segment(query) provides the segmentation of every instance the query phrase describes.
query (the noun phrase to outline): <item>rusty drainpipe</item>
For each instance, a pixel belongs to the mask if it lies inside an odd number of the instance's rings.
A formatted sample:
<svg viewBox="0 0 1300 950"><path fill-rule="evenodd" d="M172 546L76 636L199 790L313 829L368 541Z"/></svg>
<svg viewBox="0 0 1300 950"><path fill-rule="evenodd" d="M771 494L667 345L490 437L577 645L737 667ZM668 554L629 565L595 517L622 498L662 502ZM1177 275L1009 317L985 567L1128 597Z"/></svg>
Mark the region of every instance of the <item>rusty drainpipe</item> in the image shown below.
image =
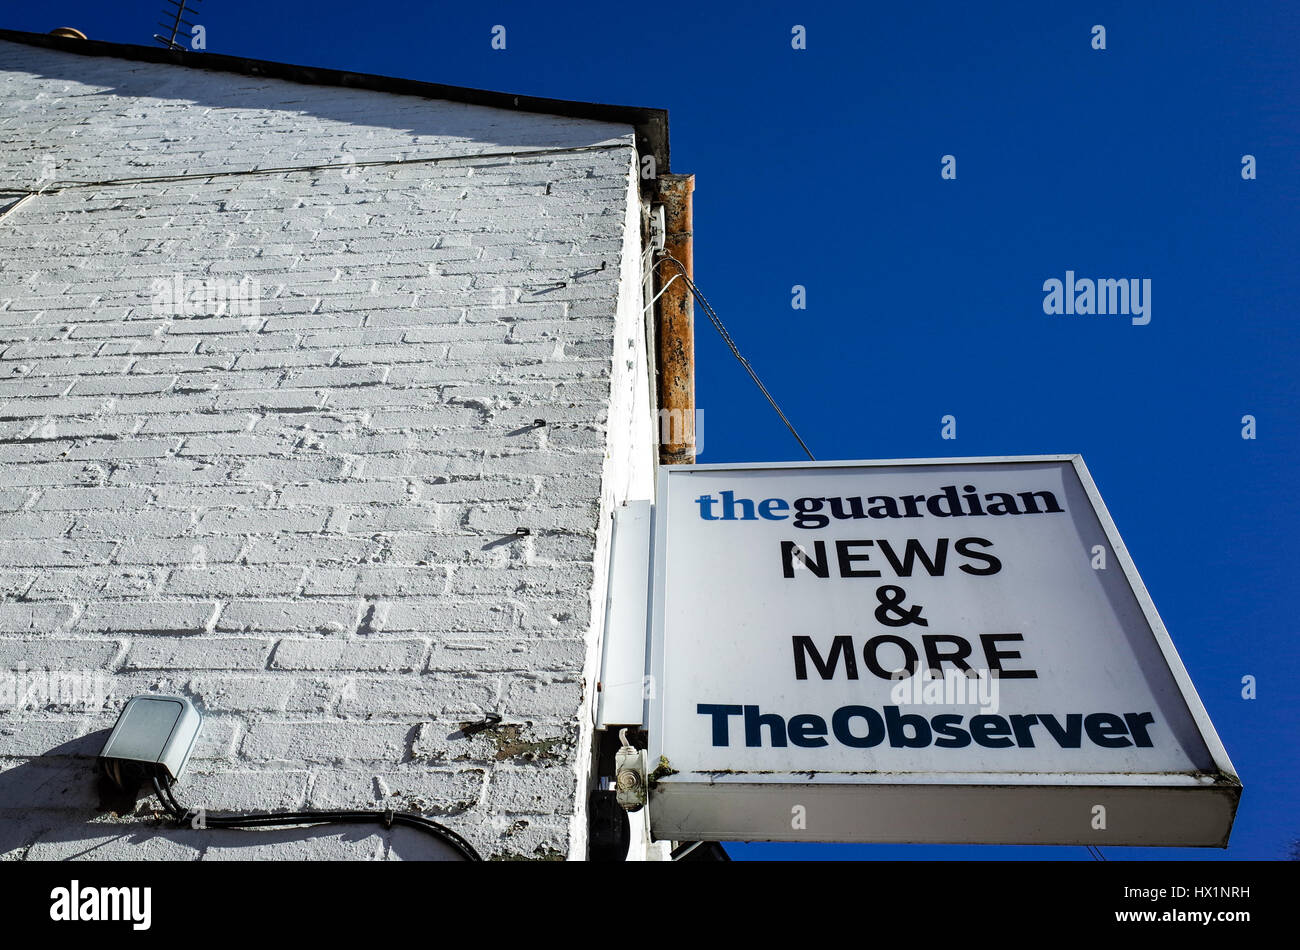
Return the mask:
<svg viewBox="0 0 1300 950"><path fill-rule="evenodd" d="M685 281L673 278L682 273L676 265L656 256L654 288L659 297L656 316L659 410L659 456L661 464L689 464L695 461L695 423L693 297ZM684 265L688 277L693 279L692 197L695 181L693 175L661 174L657 180L657 198L664 208L666 253Z"/></svg>

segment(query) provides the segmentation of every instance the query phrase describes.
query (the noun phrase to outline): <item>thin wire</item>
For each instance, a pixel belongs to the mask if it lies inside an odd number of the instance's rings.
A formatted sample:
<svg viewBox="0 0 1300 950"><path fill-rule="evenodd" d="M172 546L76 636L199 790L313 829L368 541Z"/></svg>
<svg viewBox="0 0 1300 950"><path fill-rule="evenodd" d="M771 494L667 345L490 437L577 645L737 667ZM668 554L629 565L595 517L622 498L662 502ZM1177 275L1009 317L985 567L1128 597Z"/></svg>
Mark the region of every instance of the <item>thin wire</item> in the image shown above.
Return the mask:
<svg viewBox="0 0 1300 950"><path fill-rule="evenodd" d="M585 146L477 153L361 162L348 162L268 168L243 169L160 176L149 176L91 181L56 181L37 191L25 190L28 196L39 194L44 191L58 191L75 188L162 182L174 182L232 177L267 175L326 170L426 164L479 159L530 157L564 153L573 153L634 147L627 143L605 143Z"/></svg>
<svg viewBox="0 0 1300 950"><path fill-rule="evenodd" d="M678 274L673 276L660 290L659 293L654 295L651 300L643 309L643 316L653 307L672 284L683 275Z"/></svg>
<svg viewBox="0 0 1300 950"><path fill-rule="evenodd" d="M690 277L684 265L670 254L663 250L659 262L666 260L676 265L682 278L701 305L712 324L737 360L742 364L758 388L799 444L810 460L816 460L813 454L765 386L750 363L742 354L715 311Z"/></svg>
<svg viewBox="0 0 1300 950"><path fill-rule="evenodd" d="M20 197L12 204L0 211L0 221L5 220L11 214L15 212L34 196L40 194L40 191L22 193ZM7 192L10 194L15 194L18 192Z"/></svg>
<svg viewBox="0 0 1300 950"><path fill-rule="evenodd" d="M65 189L160 182L173 182L231 177L283 174L297 172L438 163L447 161L536 156L560 153L570 153L631 147L624 142L585 146L404 159L336 163L257 169L248 169L168 176L152 176L84 182L80 181L54 182L34 192L29 190L13 205L0 218L15 210L29 198L47 191L57 192ZM683 280L701 305L712 324L737 360L741 363L755 384L810 459L815 461L815 456L779 406L747 359L742 354L716 312L690 277L684 265L666 251L661 251L659 262L666 260L676 265Z"/></svg>

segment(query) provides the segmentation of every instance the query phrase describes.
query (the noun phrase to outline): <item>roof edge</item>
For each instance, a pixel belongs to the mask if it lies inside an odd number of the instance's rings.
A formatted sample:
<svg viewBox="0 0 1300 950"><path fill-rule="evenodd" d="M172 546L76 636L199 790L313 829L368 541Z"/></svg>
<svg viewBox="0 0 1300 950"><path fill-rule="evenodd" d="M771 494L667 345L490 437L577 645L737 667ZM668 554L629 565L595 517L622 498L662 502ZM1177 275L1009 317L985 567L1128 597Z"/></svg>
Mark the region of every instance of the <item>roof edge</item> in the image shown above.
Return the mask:
<svg viewBox="0 0 1300 950"><path fill-rule="evenodd" d="M334 69L289 64L221 54L84 39L0 28L0 39L80 55L101 56L269 78L307 84L362 89L518 111L633 125L639 154L654 156L657 172L670 172L668 115L665 109L594 103L538 97Z"/></svg>

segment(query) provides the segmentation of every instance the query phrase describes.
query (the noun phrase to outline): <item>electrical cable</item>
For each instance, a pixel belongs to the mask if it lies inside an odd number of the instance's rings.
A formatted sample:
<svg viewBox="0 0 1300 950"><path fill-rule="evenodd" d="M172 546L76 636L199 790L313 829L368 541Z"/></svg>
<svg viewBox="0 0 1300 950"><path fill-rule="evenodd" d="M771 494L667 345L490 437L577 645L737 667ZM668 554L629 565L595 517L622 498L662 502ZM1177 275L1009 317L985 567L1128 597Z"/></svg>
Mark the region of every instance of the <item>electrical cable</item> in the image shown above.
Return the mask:
<svg viewBox="0 0 1300 950"><path fill-rule="evenodd" d="M51 193L76 188L202 180L220 178L283 174L298 172L357 169L362 168L440 163L453 161L483 159L533 157L563 153L573 153L633 147L627 143L604 143L592 145L476 153L358 162L342 162L267 168L240 169L158 176L143 176L93 181L54 181L37 191L15 189L10 193L21 193L28 197L47 191Z"/></svg>
<svg viewBox="0 0 1300 950"><path fill-rule="evenodd" d="M395 824L419 829L433 836L450 847L468 861L478 862L483 860L468 841L445 826L422 815L413 812L350 810L275 813L257 813L241 815L217 816L203 815L202 828L250 828L292 825L339 823L382 824L389 829ZM152 776L153 786L160 803L179 826L191 826L192 817L200 813L182 807L172 791L173 781L165 771L160 768Z"/></svg>
<svg viewBox="0 0 1300 950"><path fill-rule="evenodd" d="M810 460L816 460L813 454L762 382L750 363L742 354L715 311L690 277L685 266L670 254L665 251L660 251L660 262L667 260L676 265L680 272L680 276L704 310L710 321L732 353L745 369L758 388L799 444Z"/></svg>
<svg viewBox="0 0 1300 950"><path fill-rule="evenodd" d="M671 860L676 861L682 860L686 856L701 846L704 842L699 841L681 845L670 854Z"/></svg>

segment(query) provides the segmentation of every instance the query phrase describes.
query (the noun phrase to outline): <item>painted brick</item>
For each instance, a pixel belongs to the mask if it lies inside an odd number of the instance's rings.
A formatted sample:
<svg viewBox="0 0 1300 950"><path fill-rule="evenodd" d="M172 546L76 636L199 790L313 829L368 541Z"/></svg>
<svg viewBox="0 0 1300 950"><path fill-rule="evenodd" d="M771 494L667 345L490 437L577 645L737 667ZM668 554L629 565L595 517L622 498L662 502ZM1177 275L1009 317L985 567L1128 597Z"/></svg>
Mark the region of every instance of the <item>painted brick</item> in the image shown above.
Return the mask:
<svg viewBox="0 0 1300 950"><path fill-rule="evenodd" d="M142 510L133 512L105 511L75 512L75 522L68 533L74 538L118 538L123 539L144 537L157 538L177 537L191 532L194 518L191 513L183 511Z"/></svg>
<svg viewBox="0 0 1300 950"><path fill-rule="evenodd" d="M507 687L505 704L510 714L517 717L561 716L579 702L583 689L581 680L557 677L516 675L512 677Z"/></svg>
<svg viewBox="0 0 1300 950"><path fill-rule="evenodd" d="M283 600L276 601L233 601L226 605L216 623L216 629L222 631L301 631L331 633L351 632L356 629L361 613L361 604L357 601Z"/></svg>
<svg viewBox="0 0 1300 950"><path fill-rule="evenodd" d="M203 855L206 844L202 833L194 831L173 831L161 832L151 823L105 823L90 824L85 837L69 841L52 831L32 843L26 854L26 860L44 861L88 860L93 861L173 861L197 859Z"/></svg>
<svg viewBox="0 0 1300 950"><path fill-rule="evenodd" d="M231 511L213 510L202 515L195 531L201 535L308 533L318 532L324 529L329 517L328 511L311 509L243 509Z"/></svg>
<svg viewBox="0 0 1300 950"><path fill-rule="evenodd" d="M0 603L0 632L7 633L33 632L46 634L66 628L78 612L74 605L61 604Z"/></svg>
<svg viewBox="0 0 1300 950"><path fill-rule="evenodd" d="M300 588L303 575L303 568L265 565L250 567L222 565L201 567L182 567L172 573L164 587L168 595L217 595L258 597L291 594Z"/></svg>
<svg viewBox="0 0 1300 950"><path fill-rule="evenodd" d="M141 488L50 488L43 492L34 508L41 510L72 510L101 509L116 510L125 507L141 507L149 501L149 490Z"/></svg>
<svg viewBox="0 0 1300 950"><path fill-rule="evenodd" d="M0 805L0 856L189 859L446 857L428 837L405 831L312 828L254 832L169 830L130 818L88 821L99 802L84 761L128 694L163 690L192 696L206 712L205 730L182 786L187 801L236 810L399 804L444 816L488 857L582 855L590 712L582 685L597 626L609 536L607 512L625 490L648 492L648 473L627 460L649 454L650 420L636 418L631 395L649 385L621 356L641 353L639 208L631 127L59 52L0 41L2 95L26 107L6 111L0 163L22 171L48 151L61 178L99 181L404 156L448 158L440 163L356 169L120 184L42 193L0 232L0 361L0 663L102 672L113 686L111 706L82 721L50 709L11 711L0 735ZM257 315L153 313L154 279L259 279ZM508 715L504 729L457 739L459 723L493 708ZM474 151L583 147L519 159L464 157Z"/></svg>
<svg viewBox="0 0 1300 950"><path fill-rule="evenodd" d="M374 672L383 671L413 671L419 669L428 646L421 640L365 639L348 640L314 639L286 639L278 643L270 665L273 670L338 670Z"/></svg>
<svg viewBox="0 0 1300 950"><path fill-rule="evenodd" d="M246 638L220 638L207 636L182 639L144 639L133 642L124 661L124 668L129 670L220 669L241 670L264 669L272 644L269 640Z"/></svg>
<svg viewBox="0 0 1300 950"><path fill-rule="evenodd" d="M586 647L585 641L575 638L520 640L516 639L446 640L434 644L425 668L430 671L466 672L471 671L560 671L580 668Z"/></svg>
<svg viewBox="0 0 1300 950"><path fill-rule="evenodd" d="M437 715L479 718L499 704L500 684L493 678L414 673L407 676L388 677L384 679L358 678L343 695L340 707L342 713L352 715L367 713L412 713L421 716Z"/></svg>
<svg viewBox="0 0 1300 950"><path fill-rule="evenodd" d="M405 723L360 723L349 721L310 721L306 722L260 722L252 725L242 743L242 754L251 761L305 762L314 763L363 762L399 762L406 758L414 727Z"/></svg>
<svg viewBox="0 0 1300 950"><path fill-rule="evenodd" d="M563 815L574 811L576 777L563 769L547 768L504 768L493 771L488 803L493 809L506 813L530 813L548 815Z"/></svg>
<svg viewBox="0 0 1300 950"><path fill-rule="evenodd" d="M477 805L484 791L485 771L481 769L436 770L414 768L405 770L326 772L318 776L311 790L311 806L322 809L388 807L438 816L459 814Z"/></svg>
<svg viewBox="0 0 1300 950"><path fill-rule="evenodd" d="M308 595L378 595L419 597L436 596L449 592L449 579L445 570L437 567L403 565L390 567L368 567L335 569L317 568L312 571L304 587L304 593Z"/></svg>
<svg viewBox="0 0 1300 950"><path fill-rule="evenodd" d="M193 565L208 563L231 562L244 546L244 542L238 538L191 538L149 538L143 541L137 540L124 541L114 554L114 562L125 564Z"/></svg>
<svg viewBox="0 0 1300 950"><path fill-rule="evenodd" d="M518 611L512 605L495 601L418 601L413 600L381 604L376 622L386 632L407 631L442 633L493 632L510 630L517 626Z"/></svg>
<svg viewBox="0 0 1300 950"><path fill-rule="evenodd" d="M0 762L0 811L62 808L72 810L84 820L99 803L94 783L86 780L88 762L84 759L45 758L29 762ZM0 840L10 837L6 834Z"/></svg>
<svg viewBox="0 0 1300 950"><path fill-rule="evenodd" d="M150 634L168 635L201 633L210 628L220 605L213 601L108 602L90 602L76 624L77 631L88 633L121 633L125 635Z"/></svg>
<svg viewBox="0 0 1300 950"><path fill-rule="evenodd" d="M178 788L178 795L186 807L202 807L217 813L226 812L239 813L281 810L285 811L298 810L305 800L310 773L304 770L225 770L203 771L196 769L186 773Z"/></svg>

